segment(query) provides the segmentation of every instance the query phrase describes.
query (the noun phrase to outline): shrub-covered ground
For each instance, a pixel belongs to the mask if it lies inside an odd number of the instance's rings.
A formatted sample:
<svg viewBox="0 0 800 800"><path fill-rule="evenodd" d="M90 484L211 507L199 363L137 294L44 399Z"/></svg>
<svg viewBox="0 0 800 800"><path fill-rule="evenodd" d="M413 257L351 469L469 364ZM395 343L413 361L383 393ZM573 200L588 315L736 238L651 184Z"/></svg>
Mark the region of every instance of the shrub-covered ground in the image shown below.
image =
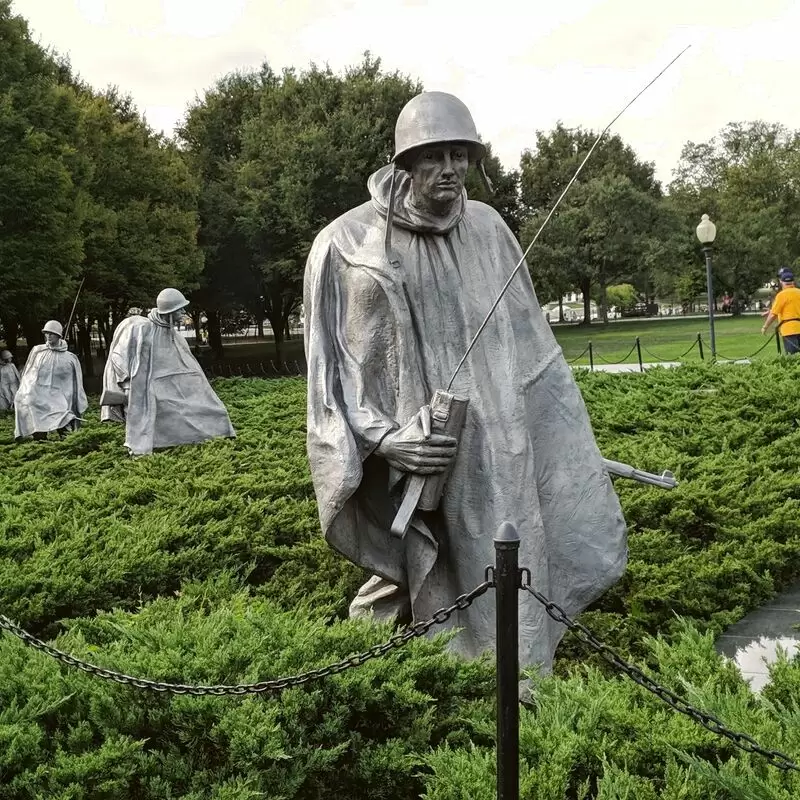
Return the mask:
<svg viewBox="0 0 800 800"><path fill-rule="evenodd" d="M80 657L132 674L184 683L244 682L276 677L329 663L387 638L391 630L345 620L347 604L364 575L330 551L321 539L305 454L305 382L234 379L215 383L239 434L236 440L179 448L134 461L124 456L122 428L101 425L92 406L87 425L65 441L12 443L13 420L0 417L0 611ZM154 696L77 673L3 635L0 639L0 798L182 798L431 798L493 798L493 682L490 662L464 663L444 653L442 640L420 641L395 655L279 696L233 699ZM735 671L715 657L712 634L800 576L800 435L793 397L800 377L800 362L785 361L748 367L687 368L626 375L578 374L603 454L654 472L672 468L681 484L671 492L620 480L616 483L630 527L630 563L624 579L582 617L607 642L634 657L665 684L770 745L800 758L799 666L782 662L763 697L754 697ZM796 798L800 781L735 750L624 680L601 670L567 636L553 677L536 681L536 710L524 711L522 723L523 797L539 798Z"/></svg>

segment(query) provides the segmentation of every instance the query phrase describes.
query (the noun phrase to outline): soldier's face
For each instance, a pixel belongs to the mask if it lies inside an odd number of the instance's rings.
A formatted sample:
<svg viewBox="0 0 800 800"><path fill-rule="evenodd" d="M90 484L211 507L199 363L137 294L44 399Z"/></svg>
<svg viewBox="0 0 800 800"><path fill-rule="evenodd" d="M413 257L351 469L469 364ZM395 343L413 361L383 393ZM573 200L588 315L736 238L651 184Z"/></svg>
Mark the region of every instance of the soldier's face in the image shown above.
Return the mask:
<svg viewBox="0 0 800 800"><path fill-rule="evenodd" d="M463 145L458 143L445 144L422 148L416 156L411 166L411 174L414 192L431 203L442 204L451 203L461 195L469 163L468 149Z"/></svg>
<svg viewBox="0 0 800 800"><path fill-rule="evenodd" d="M57 345L60 339L60 338L57 334L49 332L44 333L45 341L48 345L53 346Z"/></svg>

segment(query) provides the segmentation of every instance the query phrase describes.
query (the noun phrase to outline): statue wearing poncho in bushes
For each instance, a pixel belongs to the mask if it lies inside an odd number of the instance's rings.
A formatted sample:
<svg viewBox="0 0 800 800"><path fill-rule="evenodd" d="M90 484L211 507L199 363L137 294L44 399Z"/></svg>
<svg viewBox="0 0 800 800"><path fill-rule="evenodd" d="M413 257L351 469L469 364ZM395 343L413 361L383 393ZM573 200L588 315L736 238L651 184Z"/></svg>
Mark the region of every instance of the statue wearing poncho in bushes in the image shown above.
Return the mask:
<svg viewBox="0 0 800 800"><path fill-rule="evenodd" d="M102 421L126 422L125 445L133 456L149 454L155 449L202 442L217 437L234 437L235 433L225 406L214 392L200 366L183 337L178 334L174 327L188 302L179 290L168 288L159 293L156 306L145 316L132 316L122 321L115 332L104 371L101 416Z"/></svg>
<svg viewBox="0 0 800 800"><path fill-rule="evenodd" d="M595 440L579 389L542 313L527 270L520 270L451 389L469 402L459 439L427 431L423 409L447 382L507 278L522 256L518 243L499 215L485 204L468 200L463 185L470 158L481 167L485 152L468 109L454 96L433 91L413 98L397 118L394 163L377 170L368 181L371 200L339 217L317 236L307 262L304 291L308 372L308 453L323 532L331 546L373 574L351 605L350 616L423 620L484 580L484 567L494 562L493 537L503 520L515 524L521 537L520 565L531 570L533 585L573 615L584 609L622 576L626 562L626 527L618 501ZM520 594L520 663L549 667L563 630L530 595ZM490 591L447 624L461 629L450 646L468 658L494 648L494 596ZM438 509L414 512L404 539L389 535L410 476L440 472L450 470Z"/></svg>
<svg viewBox="0 0 800 800"><path fill-rule="evenodd" d="M13 356L11 352L3 349L0 353L0 412L10 411L13 408L14 398L19 387L20 378L19 373L13 361Z"/></svg>
<svg viewBox="0 0 800 800"><path fill-rule="evenodd" d="M63 327L56 319L47 322L42 330L46 343L34 346L29 353L20 378L20 383L14 400L15 414L15 438L20 439L32 436L38 439L46 438L49 432L57 432L62 436L79 427L82 415L88 404L83 385L82 370L77 356L68 350L66 341L62 337Z"/></svg>

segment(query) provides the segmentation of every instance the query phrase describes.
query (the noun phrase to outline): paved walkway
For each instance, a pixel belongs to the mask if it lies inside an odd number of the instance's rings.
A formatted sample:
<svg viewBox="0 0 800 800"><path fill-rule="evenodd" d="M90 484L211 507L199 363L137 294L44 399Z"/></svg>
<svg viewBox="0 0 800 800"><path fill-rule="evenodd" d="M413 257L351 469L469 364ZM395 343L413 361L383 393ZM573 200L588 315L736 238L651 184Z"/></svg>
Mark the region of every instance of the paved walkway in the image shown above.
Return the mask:
<svg viewBox="0 0 800 800"><path fill-rule="evenodd" d="M593 371L615 373L639 372L641 371L638 363L627 364L604 364L600 363L594 365ZM658 363L643 363L642 368L646 370L656 367L665 367L669 368L681 366L681 362L660 362ZM573 369L590 369L589 365L573 365Z"/></svg>
<svg viewBox="0 0 800 800"><path fill-rule="evenodd" d="M611 364L595 363L592 371L602 372L617 373L640 372L639 363ZM666 361L655 363L642 363L642 369L645 370L659 367L672 368L681 366L683 362L676 362ZM726 360L718 359L717 364L749 364L752 362L748 359ZM572 365L572 369L590 369L590 365Z"/></svg>
<svg viewBox="0 0 800 800"><path fill-rule="evenodd" d="M800 647L800 631L794 627L800 625L800 582L785 592L749 614L726 630L716 642L717 651L734 660L754 691L758 691L769 682L767 665L776 662L779 646L787 651L790 658L795 655Z"/></svg>

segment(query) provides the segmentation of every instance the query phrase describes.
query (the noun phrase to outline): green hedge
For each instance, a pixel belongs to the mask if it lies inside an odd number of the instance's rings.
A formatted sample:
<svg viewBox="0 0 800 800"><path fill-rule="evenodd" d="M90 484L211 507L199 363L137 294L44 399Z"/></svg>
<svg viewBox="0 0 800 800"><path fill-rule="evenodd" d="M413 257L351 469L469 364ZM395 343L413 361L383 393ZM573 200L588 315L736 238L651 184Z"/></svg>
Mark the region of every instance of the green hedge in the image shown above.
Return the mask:
<svg viewBox="0 0 800 800"><path fill-rule="evenodd" d="M93 405L84 428L64 441L12 443L13 419L0 417L0 611L77 654L136 675L191 682L260 680L324 664L383 640L390 631L340 619L363 574L331 551L321 539L305 454L305 382L231 379L215 383L239 433L236 440L179 448L134 461L124 456L122 428L100 425ZM491 797L494 732L491 664L462 662L442 652L442 642L416 642L408 651L303 689L259 699L168 698L106 683L61 666L4 635L0 640L0 799L211 798L430 798ZM647 663L673 689L689 686L691 697L766 743L800 757L795 708L800 668L782 663L764 700L755 699L731 668L723 666L704 635L739 617L800 575L800 474L795 463L800 441L793 403L800 363L788 359L774 364L652 371L641 375L577 374L603 454L652 471L673 468L681 484L672 493L618 479L617 486L630 527L630 565L624 577L582 619L611 644ZM682 719L594 663L567 636L560 650L556 676L536 684L537 713L524 715L525 798L785 798L797 796L797 783Z"/></svg>
<svg viewBox="0 0 800 800"><path fill-rule="evenodd" d="M535 709L522 709L520 722L521 800L787 800L800 797L800 773L780 771L758 756L744 754L730 743L674 711L629 680L605 674L593 668L573 666L565 677L540 680L535 689ZM714 650L711 633L703 635L680 621L674 643L668 644L661 638L645 640L651 676L704 709L712 712L735 729L753 735L763 746L789 754L800 755L800 727L797 723L797 698L800 691L800 665L781 660L772 670L773 681L760 700L753 695L732 663L723 664ZM425 800L495 800L495 751L490 747L456 748L445 742L426 760L434 775L426 777ZM486 720L484 733L488 734L492 721Z"/></svg>
<svg viewBox="0 0 800 800"><path fill-rule="evenodd" d="M340 675L277 694L244 698L170 697L118 685L65 667L5 636L0 639L0 798L63 800L223 800L285 799L351 800L358 798L413 800L423 791L424 755L445 742L457 748L472 741L491 743L473 717L486 715L492 686L492 670L487 662L465 663L443 654L441 642L418 640L396 655L374 660ZM185 586L179 597L153 601L134 614L118 612L70 622L68 631L56 640L57 647L106 667L159 680L202 683L241 683L281 677L325 665L387 639L390 628L348 621L329 624L302 611L287 611L237 588L238 581L222 576L213 581Z"/></svg>
<svg viewBox="0 0 800 800"><path fill-rule="evenodd" d="M235 570L245 582L288 609L300 603L331 605L341 615L364 574L329 550L321 538L305 452L305 383L301 380L272 381L233 379L215 383L239 433L238 438L171 450L133 461L124 456L122 427L100 425L92 408L88 425L65 441L12 443L12 418L0 419L0 610L35 630L55 635L58 621L114 608L133 609L146 600L175 591L187 580L202 580L222 570ZM681 483L671 492L618 479L616 483L630 527L630 563L624 578L585 617L616 645L630 651L645 634L668 630L677 614L718 630L800 575L800 474L795 465L800 442L794 399L800 364L787 360L775 364L654 371L623 375L577 373L603 454L655 472L671 467Z"/></svg>
<svg viewBox="0 0 800 800"><path fill-rule="evenodd" d="M205 578L221 570L236 569L246 582L262 585L264 593L291 608L302 598L347 608L347 594L353 594L362 578L361 572L330 551L319 535L319 522L305 454L305 382L300 380L266 381L231 379L215 385L228 406L238 437L165 451L135 460L125 455L122 427L99 423L94 405L88 413L89 424L63 441L12 443L13 428L10 416L0 423L0 492L4 504L0 520L0 609L33 630L54 633L54 621L118 607L132 609L143 601L177 590L185 580Z"/></svg>

